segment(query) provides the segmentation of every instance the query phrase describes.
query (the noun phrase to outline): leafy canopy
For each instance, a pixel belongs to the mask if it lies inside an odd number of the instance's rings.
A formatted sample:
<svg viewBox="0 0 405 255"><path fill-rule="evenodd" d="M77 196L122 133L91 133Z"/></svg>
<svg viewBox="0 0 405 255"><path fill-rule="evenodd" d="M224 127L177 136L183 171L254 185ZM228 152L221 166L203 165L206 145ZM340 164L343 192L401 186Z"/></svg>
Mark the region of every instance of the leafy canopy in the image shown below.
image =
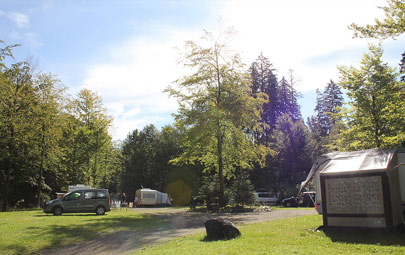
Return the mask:
<svg viewBox="0 0 405 255"><path fill-rule="evenodd" d="M261 92L252 96L251 79L250 75L246 72L238 54L231 53L226 44L232 34L231 30L215 38L211 33L205 32L202 38L202 43L198 44L193 41L187 41L183 58L185 66L191 68L191 74L184 76L176 81L177 88L170 87L165 90L172 96L177 98L179 105L179 111L175 116L175 124L185 135L183 146L184 153L170 162L177 164L193 164L198 163L204 166L206 172L217 173L219 182L219 202L221 206L225 205L224 190L224 178L231 178L238 167L245 169L252 168L255 162L264 164L267 148L254 142L254 134L262 132L259 122L262 106L266 102L266 98Z"/></svg>
<svg viewBox="0 0 405 255"><path fill-rule="evenodd" d="M360 68L339 66L341 76L339 84L345 89L350 100L349 107L342 111L342 119L339 124L341 133L338 136L338 148L342 150L365 149L377 147L395 147L405 140L405 107L403 103L405 99L405 90L404 83L398 80L399 75L395 70L382 61L383 49L379 46L370 45L369 50L370 52L364 55L361 62Z"/></svg>
<svg viewBox="0 0 405 255"><path fill-rule="evenodd" d="M382 21L375 18L375 25L366 25L365 28L353 23L348 28L354 30L354 37L367 38L375 38L386 39L390 37L395 38L399 36L405 32L405 2L402 0L388 0L388 6L384 7L378 7L384 10L385 17Z"/></svg>

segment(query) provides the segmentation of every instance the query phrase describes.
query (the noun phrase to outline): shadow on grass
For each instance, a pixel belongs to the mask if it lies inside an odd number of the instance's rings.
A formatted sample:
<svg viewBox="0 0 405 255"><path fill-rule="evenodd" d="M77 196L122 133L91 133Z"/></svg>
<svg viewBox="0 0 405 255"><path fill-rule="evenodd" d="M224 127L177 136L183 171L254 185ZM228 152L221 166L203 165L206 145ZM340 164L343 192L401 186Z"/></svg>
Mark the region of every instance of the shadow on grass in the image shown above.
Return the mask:
<svg viewBox="0 0 405 255"><path fill-rule="evenodd" d="M378 244L386 246L405 246L405 231L403 227L399 227L394 229L390 231L382 229L367 229L345 228L326 228L320 227L319 230L324 232L333 242L338 242L352 244Z"/></svg>
<svg viewBox="0 0 405 255"><path fill-rule="evenodd" d="M63 217L80 216L96 216L96 214L94 213L83 214L83 213L65 213L59 216L55 216L52 214L47 214L35 215L32 217ZM105 215L101 215L98 217L102 217Z"/></svg>
<svg viewBox="0 0 405 255"><path fill-rule="evenodd" d="M228 239L222 239L210 238L206 235L205 234L204 238L200 239L201 242L209 242L224 241L228 241L240 238L241 236L241 235L237 237Z"/></svg>
<svg viewBox="0 0 405 255"><path fill-rule="evenodd" d="M10 252L6 254L30 254L29 250L25 246L16 244L12 244L14 245L0 246L2 251L5 251ZM1 253L1 251L0 250L0 255Z"/></svg>
<svg viewBox="0 0 405 255"><path fill-rule="evenodd" d="M33 217L47 217L56 219L60 219L60 222L70 221L72 224L52 224L41 227L36 226L27 228L27 231L29 231L38 238L42 237L49 239L49 245L42 250L41 254L49 252L52 249L73 246L82 242L92 240L101 237L107 237L111 234L121 232L133 232L144 229L156 229L161 228L167 225L165 219L159 219L151 215L139 215L135 216L125 215L111 215L97 216L94 214L64 214L60 216L46 215L36 215ZM20 253L16 249L16 254L25 254L23 251ZM77 222L73 221L78 218Z"/></svg>

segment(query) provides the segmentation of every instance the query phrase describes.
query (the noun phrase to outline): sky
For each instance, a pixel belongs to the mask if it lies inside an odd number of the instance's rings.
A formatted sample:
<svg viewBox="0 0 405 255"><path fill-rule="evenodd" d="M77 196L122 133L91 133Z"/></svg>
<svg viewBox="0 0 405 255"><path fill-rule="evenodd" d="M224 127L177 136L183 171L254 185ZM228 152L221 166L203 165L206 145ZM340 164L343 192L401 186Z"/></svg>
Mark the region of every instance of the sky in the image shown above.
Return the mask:
<svg viewBox="0 0 405 255"><path fill-rule="evenodd" d="M373 24L375 18L383 18L383 11L376 6L386 6L386 0L205 0L118 0L114 1L100 0L36 0L0 0L0 37L7 45L22 44L13 51L16 60L31 59L40 71L55 74L68 89L69 94L74 96L83 88L89 89L101 96L109 114L114 118L111 134L115 140L123 140L132 131L153 123L158 128L173 123L172 113L177 111L177 102L162 91L187 71L178 62L185 40L198 41L204 29L217 34L222 29L231 26L238 32L231 44L232 49L239 52L247 68L262 53L276 68L278 78L286 76L291 68L299 80L295 88L303 94L299 101L304 119L312 115L316 102L316 89L322 90L330 80L339 81L337 66L346 65L359 66L361 58L367 51L369 43L379 43L375 40L352 38L354 33L347 28L349 24L356 23L360 25ZM384 61L397 68L405 48L405 34L395 40L389 39L382 42L384 50Z"/></svg>

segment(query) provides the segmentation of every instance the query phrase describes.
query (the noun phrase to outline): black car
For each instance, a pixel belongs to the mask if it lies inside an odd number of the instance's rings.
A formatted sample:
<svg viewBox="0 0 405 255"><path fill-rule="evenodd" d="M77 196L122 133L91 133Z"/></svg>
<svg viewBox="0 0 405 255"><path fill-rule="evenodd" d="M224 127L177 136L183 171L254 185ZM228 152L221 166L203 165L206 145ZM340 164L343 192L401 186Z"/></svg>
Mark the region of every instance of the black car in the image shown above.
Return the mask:
<svg viewBox="0 0 405 255"><path fill-rule="evenodd" d="M315 203L316 193L314 192L303 192L297 197L293 196L282 200L282 205L286 207L296 207L300 206L305 207L313 207Z"/></svg>

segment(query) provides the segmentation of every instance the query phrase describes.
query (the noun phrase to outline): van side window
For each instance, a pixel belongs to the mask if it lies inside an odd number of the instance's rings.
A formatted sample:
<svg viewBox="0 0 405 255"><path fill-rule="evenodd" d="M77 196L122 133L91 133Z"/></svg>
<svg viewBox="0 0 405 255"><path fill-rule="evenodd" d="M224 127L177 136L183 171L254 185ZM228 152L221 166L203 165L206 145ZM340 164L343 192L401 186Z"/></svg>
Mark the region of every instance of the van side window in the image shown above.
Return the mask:
<svg viewBox="0 0 405 255"><path fill-rule="evenodd" d="M67 198L67 200L75 200L80 198L81 196L81 192L73 192L75 193L71 193Z"/></svg>
<svg viewBox="0 0 405 255"><path fill-rule="evenodd" d="M101 199L99 198L103 199L101 198L106 198L107 196L106 192L102 191L98 191L100 192L97 192L97 198Z"/></svg>
<svg viewBox="0 0 405 255"><path fill-rule="evenodd" d="M94 191L87 191L86 193L85 191L84 198L87 199L92 199L96 198L96 192Z"/></svg>

